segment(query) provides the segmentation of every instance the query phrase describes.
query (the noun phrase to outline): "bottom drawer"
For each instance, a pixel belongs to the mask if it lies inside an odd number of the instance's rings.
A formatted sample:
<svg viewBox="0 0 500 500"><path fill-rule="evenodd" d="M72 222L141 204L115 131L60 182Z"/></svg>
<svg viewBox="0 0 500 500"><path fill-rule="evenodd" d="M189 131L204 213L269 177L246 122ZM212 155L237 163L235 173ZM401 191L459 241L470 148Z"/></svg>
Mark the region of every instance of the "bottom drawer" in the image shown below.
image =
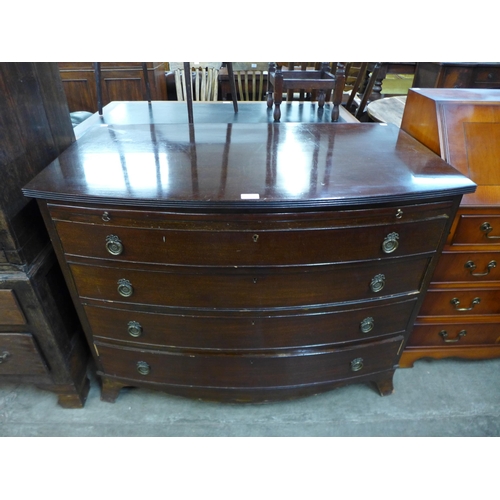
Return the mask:
<svg viewBox="0 0 500 500"><path fill-rule="evenodd" d="M104 344L96 344L105 375L146 382L204 387L239 387L246 388L290 386L339 380L394 369L403 341L402 335L391 339L350 348L326 350L291 351L278 354L245 355L241 354L171 353L173 352L119 348Z"/></svg>
<svg viewBox="0 0 500 500"><path fill-rule="evenodd" d="M0 375L40 375L48 373L48 369L37 347L34 339L31 334L21 333L2 333L0 336Z"/></svg>
<svg viewBox="0 0 500 500"><path fill-rule="evenodd" d="M412 347L437 346L441 347L446 346L453 346L458 347L464 345L491 345L496 344L500 345L500 323L456 323L451 324L416 324L406 346Z"/></svg>

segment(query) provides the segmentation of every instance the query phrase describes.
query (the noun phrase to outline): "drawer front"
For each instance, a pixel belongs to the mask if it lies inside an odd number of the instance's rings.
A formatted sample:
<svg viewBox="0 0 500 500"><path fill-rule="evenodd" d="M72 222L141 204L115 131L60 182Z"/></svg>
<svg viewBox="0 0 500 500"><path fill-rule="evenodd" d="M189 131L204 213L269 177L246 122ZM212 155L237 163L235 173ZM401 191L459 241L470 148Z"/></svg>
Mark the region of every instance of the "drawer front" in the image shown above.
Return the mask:
<svg viewBox="0 0 500 500"><path fill-rule="evenodd" d="M432 282L463 282L478 283L486 281L495 281L500 280L500 252L443 252L440 257L432 278Z"/></svg>
<svg viewBox="0 0 500 500"><path fill-rule="evenodd" d="M152 211L148 209L140 210L117 208L113 206L91 207L64 205L48 203L48 209L54 221L78 222L100 226L132 227L149 229L153 228L169 230L241 230L256 231L263 228L275 230L345 227L381 225L421 221L436 218L449 218L452 207L452 201L437 202L368 209L303 212L289 212L265 214L225 213L217 214L174 212L164 210Z"/></svg>
<svg viewBox="0 0 500 500"><path fill-rule="evenodd" d="M6 290L0 290L0 325L25 325L26 321L25 317L16 298L13 290L8 289Z"/></svg>
<svg viewBox="0 0 500 500"><path fill-rule="evenodd" d="M449 290L428 290L418 316L456 316L479 315L495 315L500 314L500 289L478 289L472 290L461 289Z"/></svg>
<svg viewBox="0 0 500 500"><path fill-rule="evenodd" d="M283 314L272 316L261 316L246 314L200 314L196 315L156 314L123 309L115 309L85 306L86 313L93 330L94 338L103 340L109 339L127 342L170 347L209 349L262 350L275 348L308 347L363 340L404 332L417 298L407 301L386 304L382 306L323 311L318 313L302 314Z"/></svg>
<svg viewBox="0 0 500 500"><path fill-rule="evenodd" d="M257 308L292 307L381 298L388 295L414 293L419 291L431 257L420 257L371 262L354 265L318 266L269 269L264 268L246 269L224 269L216 273L205 270L191 271L159 272L89 266L76 264L70 265L80 297L109 301L188 308Z"/></svg>
<svg viewBox="0 0 500 500"><path fill-rule="evenodd" d="M453 323L455 324L423 325L415 325L412 333L406 346L416 346L459 347L465 345L500 345L500 323Z"/></svg>
<svg viewBox="0 0 500 500"><path fill-rule="evenodd" d="M137 381L182 385L219 387L240 387L247 388L289 386L324 382L364 375L393 369L397 363L399 351L402 345L403 337L399 336L392 339L351 348L316 351L297 351L277 354L255 355L177 353L119 348L95 343L105 374Z"/></svg>
<svg viewBox="0 0 500 500"><path fill-rule="evenodd" d="M453 236L452 243L458 245L476 244L479 245L500 245L500 215L484 215L460 215L457 227Z"/></svg>
<svg viewBox="0 0 500 500"><path fill-rule="evenodd" d="M297 265L351 261L433 252L439 244L447 219L440 218L432 220L408 223L341 228L294 229L242 231L220 230L171 230L97 226L64 222L57 222L57 230L66 254L119 261L185 265L228 266L271 265Z"/></svg>
<svg viewBox="0 0 500 500"><path fill-rule="evenodd" d="M476 87L495 88L500 86L500 68L486 68L475 71L474 78L474 83Z"/></svg>
<svg viewBox="0 0 500 500"><path fill-rule="evenodd" d="M48 371L47 367L37 347L33 337L29 334L5 333L0 333L0 375L45 375Z"/></svg>

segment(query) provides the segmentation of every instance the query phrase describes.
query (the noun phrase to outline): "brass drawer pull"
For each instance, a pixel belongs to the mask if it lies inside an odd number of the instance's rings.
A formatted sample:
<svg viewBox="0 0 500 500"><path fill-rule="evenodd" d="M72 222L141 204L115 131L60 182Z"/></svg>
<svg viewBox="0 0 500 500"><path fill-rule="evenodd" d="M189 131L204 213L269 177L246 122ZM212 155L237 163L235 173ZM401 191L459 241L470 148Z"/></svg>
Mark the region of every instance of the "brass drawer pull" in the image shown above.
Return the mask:
<svg viewBox="0 0 500 500"><path fill-rule="evenodd" d="M363 367L363 358L357 358L353 360L352 360L350 364L351 368L351 371L355 371L353 372L360 371Z"/></svg>
<svg viewBox="0 0 500 500"><path fill-rule="evenodd" d="M0 364L1 364L7 361L10 356L10 353L6 351L4 351L0 356Z"/></svg>
<svg viewBox="0 0 500 500"><path fill-rule="evenodd" d="M401 219L403 216L403 211L400 209L398 209L395 216L397 219Z"/></svg>
<svg viewBox="0 0 500 500"><path fill-rule="evenodd" d="M112 235L108 235L106 238L106 245L105 245L108 252L112 255L116 256L120 255L123 251L123 245L121 241L118 236Z"/></svg>
<svg viewBox="0 0 500 500"><path fill-rule="evenodd" d="M442 338L444 342L449 343L454 343L459 341L463 337L467 334L466 330L462 330L460 331L455 339L447 339L448 334L447 331L443 330L439 332L439 334Z"/></svg>
<svg viewBox="0 0 500 500"><path fill-rule="evenodd" d="M367 333L374 329L374 319L371 317L367 317L362 320L360 324L360 329L362 333Z"/></svg>
<svg viewBox="0 0 500 500"><path fill-rule="evenodd" d="M470 274L473 276L485 276L489 274L491 270L497 266L497 262L493 260L488 263L486 272L480 273L474 273L473 270L476 269L476 265L473 261L469 260L469 262L468 260L464 266L464 267L470 270Z"/></svg>
<svg viewBox="0 0 500 500"><path fill-rule="evenodd" d="M139 337L141 336L143 331L141 326L139 322L134 321L130 321L127 326L127 330L129 335L133 337Z"/></svg>
<svg viewBox="0 0 500 500"><path fill-rule="evenodd" d="M493 229L493 228L489 222L484 222L480 227L480 229L488 239L500 239L500 236L490 236L490 234L489 234Z"/></svg>
<svg viewBox="0 0 500 500"><path fill-rule="evenodd" d="M142 375L147 375L150 373L151 369L150 365L146 362L142 361L138 361L136 367L137 367L137 371Z"/></svg>
<svg viewBox="0 0 500 500"><path fill-rule="evenodd" d="M371 281L370 286L371 290L376 293L380 291L384 288L385 284L385 275L381 274L379 274L374 277Z"/></svg>
<svg viewBox="0 0 500 500"><path fill-rule="evenodd" d="M252 237L254 243L255 242L256 244L257 240L258 242L259 236L258 234L254 234Z"/></svg>
<svg viewBox="0 0 500 500"><path fill-rule="evenodd" d="M123 279L119 279L117 283L118 284L118 288L117 289L119 294L124 297L130 297L133 293L134 291L132 285L129 280Z"/></svg>
<svg viewBox="0 0 500 500"><path fill-rule="evenodd" d="M384 240L382 244L382 249L384 253L388 254L393 252L398 248L399 242L398 243L399 238L399 234L395 232L391 232L393 233L388 234Z"/></svg>
<svg viewBox="0 0 500 500"><path fill-rule="evenodd" d="M470 307L466 308L460 308L458 307L460 303L459 299L458 298L454 298L450 301L457 311L469 311L473 309L475 305L479 304L481 300L478 296L472 300L471 305Z"/></svg>
<svg viewBox="0 0 500 500"><path fill-rule="evenodd" d="M111 219L108 212L106 211L105 211L102 216L103 217L101 217L103 221L108 222L111 220Z"/></svg>

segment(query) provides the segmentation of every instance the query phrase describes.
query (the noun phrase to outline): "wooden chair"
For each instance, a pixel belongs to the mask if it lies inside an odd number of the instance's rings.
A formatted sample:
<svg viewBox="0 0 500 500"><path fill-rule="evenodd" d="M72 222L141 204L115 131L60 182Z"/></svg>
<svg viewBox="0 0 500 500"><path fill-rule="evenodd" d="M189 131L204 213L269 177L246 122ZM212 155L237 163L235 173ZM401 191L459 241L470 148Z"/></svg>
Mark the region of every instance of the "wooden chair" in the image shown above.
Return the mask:
<svg viewBox="0 0 500 500"><path fill-rule="evenodd" d="M183 67L174 68L177 98L180 101L186 101L188 110L188 119L189 123L194 123L193 110L193 100L209 102L217 101L219 95L218 76L220 68L220 63L213 65L200 65L194 66L188 62L183 62ZM230 81L233 98L233 104L234 112L238 112L238 107L235 87L233 70L231 62L227 62L228 73L230 77ZM193 87L193 71L194 73L194 90ZM185 77L190 74L190 78Z"/></svg>
<svg viewBox="0 0 500 500"><path fill-rule="evenodd" d="M274 120L279 122L281 115L280 107L283 97L283 93L287 91L287 100L291 96L290 91L299 90L299 99L304 99L307 93L311 93L311 100L316 100L316 95L319 108L323 108L328 95L329 97L333 92L333 98L332 121L338 121L339 115L339 108L342 102L342 98L345 81L345 63L335 63L334 75L329 63L325 62L320 64L320 69L302 69L302 63L298 69L293 68L283 71L282 68L283 63L277 63L269 62L268 83L268 91L267 104L269 108L275 105L274 114ZM288 63L290 68L295 63Z"/></svg>
<svg viewBox="0 0 500 500"><path fill-rule="evenodd" d="M262 101L266 99L267 85L267 77L268 63L266 62L253 63L241 62L235 62L233 65L234 78L237 86L238 100L243 101Z"/></svg>
<svg viewBox="0 0 500 500"><path fill-rule="evenodd" d="M351 92L345 104L345 108L358 119L365 113L367 104L368 104L374 85L378 77L382 63L378 62L374 64L367 83L365 85L366 77L366 70L368 66L368 63L362 63L362 68L359 72L351 90Z"/></svg>

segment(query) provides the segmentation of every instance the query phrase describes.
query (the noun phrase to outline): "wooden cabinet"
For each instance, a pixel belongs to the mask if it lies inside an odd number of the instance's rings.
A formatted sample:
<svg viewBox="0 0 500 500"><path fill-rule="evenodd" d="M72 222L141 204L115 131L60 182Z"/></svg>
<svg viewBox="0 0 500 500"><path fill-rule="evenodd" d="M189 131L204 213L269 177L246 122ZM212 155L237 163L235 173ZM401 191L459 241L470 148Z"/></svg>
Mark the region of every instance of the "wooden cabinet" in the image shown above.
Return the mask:
<svg viewBox="0 0 500 500"><path fill-rule="evenodd" d="M419 62L417 65L413 86L414 88L475 88L500 89L500 62L464 62Z"/></svg>
<svg viewBox="0 0 500 500"><path fill-rule="evenodd" d="M102 399L113 402L123 386L143 386L185 396L232 401L264 401L316 393L347 383L374 382L382 395L392 393L392 377L463 193L475 190L475 185L403 131L375 124L167 124L95 127L24 188L24 194L38 199L102 379Z"/></svg>
<svg viewBox="0 0 500 500"><path fill-rule="evenodd" d="M22 196L21 187L32 178L75 141L67 106L56 64L40 63L1 63L0 68L0 93L7 98L0 100L0 127L2 131L0 138L0 199L0 382L30 383L58 394L60 404L65 407L82 407L90 387L86 372L90 355L79 321L35 201Z"/></svg>
<svg viewBox="0 0 500 500"><path fill-rule="evenodd" d="M103 106L112 101L134 101L147 99L146 83L143 74L142 63L136 63L102 62L101 67L101 77ZM70 112L79 111L97 112L97 97L95 76L93 63L77 62L58 63L60 73ZM154 63L148 62L147 68L152 100L167 100L166 75L166 63Z"/></svg>
<svg viewBox="0 0 500 500"><path fill-rule="evenodd" d="M498 165L500 154L500 90L438 89L412 89L409 93L401 127L439 154L449 163L478 184L477 192L464 196L431 282L430 287L401 361L402 366L411 366L415 360L424 357L441 358L455 356L473 359L500 357L500 176Z"/></svg>

